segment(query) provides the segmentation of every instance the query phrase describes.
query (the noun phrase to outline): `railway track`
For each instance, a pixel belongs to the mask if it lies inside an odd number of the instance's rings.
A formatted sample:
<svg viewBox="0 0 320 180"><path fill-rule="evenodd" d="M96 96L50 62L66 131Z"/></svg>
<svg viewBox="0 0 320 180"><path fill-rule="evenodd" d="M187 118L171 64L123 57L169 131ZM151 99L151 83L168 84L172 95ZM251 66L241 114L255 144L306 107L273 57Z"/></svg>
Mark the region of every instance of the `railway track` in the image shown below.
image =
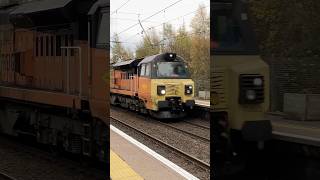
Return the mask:
<svg viewBox="0 0 320 180"><path fill-rule="evenodd" d="M190 122L187 120L179 120L179 125L178 122L175 126L175 124L165 123L155 119L151 119L154 121L162 125L170 128L185 134L195 139L199 139L204 142L206 143L210 143L210 138L203 135L198 135L200 134L195 132L191 132L193 131L189 129L199 129L207 131L211 130L210 129L210 127L203 125L202 125L198 123ZM185 125L185 124L188 125L189 127L185 128L188 130L183 129L183 128L177 126ZM124 110L120 108L115 108L117 110L122 110L120 111ZM206 134L204 133L199 133L201 134ZM191 124L192 127L190 127ZM185 123L183 124L181 123Z"/></svg>
<svg viewBox="0 0 320 180"><path fill-rule="evenodd" d="M0 171L0 180L17 180L17 179L5 173Z"/></svg>
<svg viewBox="0 0 320 180"><path fill-rule="evenodd" d="M138 133L148 138L161 145L165 147L172 152L176 154L186 160L192 163L206 171L209 171L210 169L210 164L207 163L195 157L184 152L161 140L150 135L135 127L133 127L129 124L117 118L110 116L110 118L131 129L132 129Z"/></svg>
<svg viewBox="0 0 320 180"><path fill-rule="evenodd" d="M184 122L188 124L192 124L191 125L199 127L205 129L210 130L210 127L203 125L199 125L201 124L191 122L184 120L181 121Z"/></svg>
<svg viewBox="0 0 320 180"><path fill-rule="evenodd" d="M186 134L195 138L200 139L205 142L208 143L210 142L210 138L204 137L190 132L177 127L171 124L165 123L159 121L157 121L161 124L167 127L169 127L178 131ZM198 127L200 126L196 126L197 125L191 124L193 125L197 127Z"/></svg>

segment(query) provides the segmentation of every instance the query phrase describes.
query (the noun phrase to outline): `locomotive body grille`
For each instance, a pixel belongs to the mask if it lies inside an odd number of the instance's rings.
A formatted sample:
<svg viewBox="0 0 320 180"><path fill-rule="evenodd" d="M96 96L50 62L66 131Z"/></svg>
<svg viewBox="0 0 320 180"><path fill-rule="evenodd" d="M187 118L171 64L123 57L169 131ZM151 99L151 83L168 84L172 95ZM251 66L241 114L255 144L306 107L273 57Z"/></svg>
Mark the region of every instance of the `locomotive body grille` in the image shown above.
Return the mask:
<svg viewBox="0 0 320 180"><path fill-rule="evenodd" d="M213 103L215 109L223 109L227 107L227 101L226 82L226 73L225 69L221 68L216 68L213 74L210 84L212 93Z"/></svg>

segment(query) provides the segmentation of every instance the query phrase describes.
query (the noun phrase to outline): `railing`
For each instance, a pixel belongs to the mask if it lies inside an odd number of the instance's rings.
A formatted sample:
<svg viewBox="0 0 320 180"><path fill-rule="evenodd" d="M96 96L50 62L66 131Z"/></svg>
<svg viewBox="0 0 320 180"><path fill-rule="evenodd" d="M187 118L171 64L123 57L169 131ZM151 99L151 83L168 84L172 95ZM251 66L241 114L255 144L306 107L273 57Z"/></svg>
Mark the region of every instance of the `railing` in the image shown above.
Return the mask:
<svg viewBox="0 0 320 180"><path fill-rule="evenodd" d="M120 87L118 88L125 90L131 91L132 93L136 93L138 89L138 80L137 75L133 74L135 73L121 72L120 78L121 82L120 80ZM114 79L116 78L112 77L112 82L116 83L115 82Z"/></svg>

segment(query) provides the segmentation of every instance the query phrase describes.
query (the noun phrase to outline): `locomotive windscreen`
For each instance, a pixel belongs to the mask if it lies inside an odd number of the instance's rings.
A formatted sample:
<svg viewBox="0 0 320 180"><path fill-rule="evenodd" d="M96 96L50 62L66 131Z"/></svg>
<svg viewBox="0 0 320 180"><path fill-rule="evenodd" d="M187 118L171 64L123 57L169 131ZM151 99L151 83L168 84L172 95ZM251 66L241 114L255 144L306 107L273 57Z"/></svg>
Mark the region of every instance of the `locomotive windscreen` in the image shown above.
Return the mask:
<svg viewBox="0 0 320 180"><path fill-rule="evenodd" d="M156 65L156 72L157 78L189 78L189 75L188 70L184 62L157 62Z"/></svg>
<svg viewBox="0 0 320 180"><path fill-rule="evenodd" d="M240 1L234 1L234 3L213 3L213 11L212 9L213 16L213 20L211 25L213 40L213 49L215 53L231 53L236 54L241 53L248 53L252 54L257 52L257 46L252 28L250 28L250 24L248 19L248 15Z"/></svg>

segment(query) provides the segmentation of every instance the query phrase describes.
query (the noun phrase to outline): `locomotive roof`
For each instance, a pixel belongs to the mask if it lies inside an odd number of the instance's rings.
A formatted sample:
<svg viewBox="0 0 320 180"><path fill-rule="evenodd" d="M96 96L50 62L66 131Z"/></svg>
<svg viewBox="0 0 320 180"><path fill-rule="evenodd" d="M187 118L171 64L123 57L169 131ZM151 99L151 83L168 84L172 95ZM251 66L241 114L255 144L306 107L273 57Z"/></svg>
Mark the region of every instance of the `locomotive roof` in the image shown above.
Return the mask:
<svg viewBox="0 0 320 180"><path fill-rule="evenodd" d="M141 60L142 59L131 59L133 60L129 60L116 63L112 65L112 67L117 68L131 68L129 67L133 68L136 67Z"/></svg>
<svg viewBox="0 0 320 180"><path fill-rule="evenodd" d="M29 3L21 4L17 9L10 13L13 14L24 14L43 11L54 9L57 9L65 7L68 4L73 0L42 0L40 1L34 1Z"/></svg>
<svg viewBox="0 0 320 180"><path fill-rule="evenodd" d="M175 54L176 53L160 53L162 54L158 54L150 56L144 57L146 58L135 59L119 62L112 65L113 68L119 68L123 69L128 68L134 68L141 65L141 64L146 63L152 62L155 61L161 61L167 58L167 56L171 54L175 56L172 57L174 58L168 61L173 61L171 60L179 61L183 61L183 59Z"/></svg>
<svg viewBox="0 0 320 180"><path fill-rule="evenodd" d="M88 13L88 15L92 15L96 13L95 12L99 9L97 8L109 6L109 2L111 1L105 0L98 0L91 8Z"/></svg>
<svg viewBox="0 0 320 180"><path fill-rule="evenodd" d="M158 56L161 54L157 54L155 55L149 56L144 58L138 65L138 66L143 63L148 63L152 61Z"/></svg>
<svg viewBox="0 0 320 180"><path fill-rule="evenodd" d="M162 54L158 54L146 57L137 65L139 66L144 63L147 63L155 61L160 61L166 59L168 55L172 54L174 55L172 60L178 61L182 61L184 60L180 57L175 55L177 54L174 53L160 53Z"/></svg>
<svg viewBox="0 0 320 180"><path fill-rule="evenodd" d="M10 12L11 12L17 7L13 6L12 7L8 7L2 8L1 6L0 11L0 24L10 24L9 17Z"/></svg>

